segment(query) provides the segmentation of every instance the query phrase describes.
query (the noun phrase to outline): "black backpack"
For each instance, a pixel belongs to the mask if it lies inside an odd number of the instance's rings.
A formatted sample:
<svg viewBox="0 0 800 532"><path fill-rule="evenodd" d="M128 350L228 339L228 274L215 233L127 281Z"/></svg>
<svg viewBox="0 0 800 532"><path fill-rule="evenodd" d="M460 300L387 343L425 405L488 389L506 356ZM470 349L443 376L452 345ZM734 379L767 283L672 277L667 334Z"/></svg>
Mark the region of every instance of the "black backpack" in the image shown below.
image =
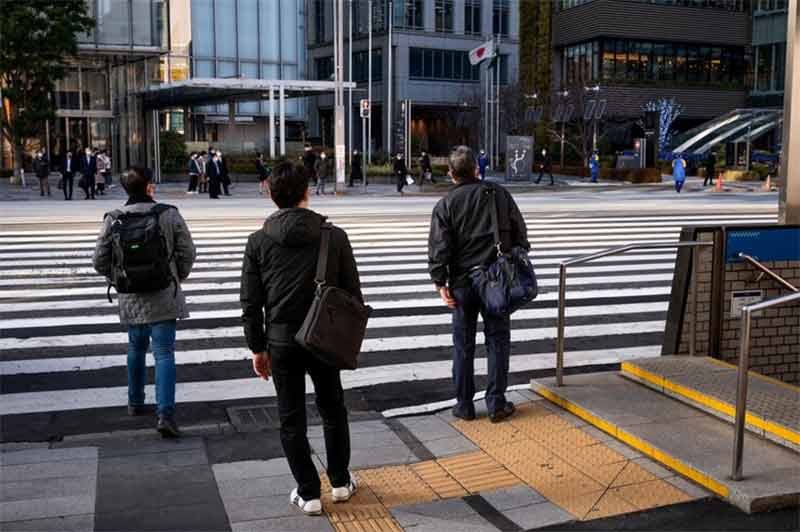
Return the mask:
<svg viewBox="0 0 800 532"><path fill-rule="evenodd" d="M118 293L148 293L162 290L174 283L176 296L178 284L171 270L172 257L159 223L160 214L175 207L163 204L157 204L147 212L130 212L114 211L106 215L112 218L110 231L112 248L111 275L107 295L111 302L110 291L113 286Z"/></svg>

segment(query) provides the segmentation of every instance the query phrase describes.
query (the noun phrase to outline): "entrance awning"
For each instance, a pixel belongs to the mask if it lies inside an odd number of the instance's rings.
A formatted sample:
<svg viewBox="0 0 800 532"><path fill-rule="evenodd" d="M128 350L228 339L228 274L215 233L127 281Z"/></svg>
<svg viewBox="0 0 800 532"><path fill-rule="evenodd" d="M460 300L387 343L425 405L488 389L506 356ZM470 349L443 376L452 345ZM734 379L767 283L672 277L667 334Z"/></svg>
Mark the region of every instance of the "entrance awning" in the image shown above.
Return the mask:
<svg viewBox="0 0 800 532"><path fill-rule="evenodd" d="M734 110L713 120L677 136L665 151L676 153L690 154L703 157L718 145L730 142L738 143L745 142L751 142L782 125L783 115L782 109L756 108Z"/></svg>
<svg viewBox="0 0 800 532"><path fill-rule="evenodd" d="M154 86L139 92L143 97L145 109L149 110L188 106L197 106L232 102L269 100L271 89L275 95L282 94L283 98L293 98L332 93L335 87L335 81L278 80L239 78L193 78ZM343 82L344 89L355 89L356 83Z"/></svg>

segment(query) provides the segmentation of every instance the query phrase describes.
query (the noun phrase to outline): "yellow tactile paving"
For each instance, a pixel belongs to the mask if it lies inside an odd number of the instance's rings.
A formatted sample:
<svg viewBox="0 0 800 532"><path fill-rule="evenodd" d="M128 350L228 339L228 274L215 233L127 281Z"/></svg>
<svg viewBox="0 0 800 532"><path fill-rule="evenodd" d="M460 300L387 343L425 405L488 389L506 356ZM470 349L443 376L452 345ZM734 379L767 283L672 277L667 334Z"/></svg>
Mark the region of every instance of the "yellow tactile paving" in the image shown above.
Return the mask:
<svg viewBox="0 0 800 532"><path fill-rule="evenodd" d="M468 493L437 461L427 461L412 465L411 468L440 498L448 498L461 497L469 494Z"/></svg>
<svg viewBox="0 0 800 532"><path fill-rule="evenodd" d="M509 423L493 424L486 417L478 420L469 422L461 420L454 422L452 425L470 439L481 447L489 447L507 445L527 438L527 436L518 428Z"/></svg>
<svg viewBox="0 0 800 532"><path fill-rule="evenodd" d="M582 430L577 428L570 428L564 430L550 431L535 433L530 437L551 449L558 450L562 450L566 448L577 448L595 445L600 442Z"/></svg>
<svg viewBox="0 0 800 532"><path fill-rule="evenodd" d="M483 491L495 490L520 484L520 480L498 462L482 451L442 459L438 461L446 471L468 491L473 494Z"/></svg>
<svg viewBox="0 0 800 532"><path fill-rule="evenodd" d="M437 500L439 496L408 466L392 466L375 469L363 470L358 472L358 478L372 490L384 506L388 508Z"/></svg>
<svg viewBox="0 0 800 532"><path fill-rule="evenodd" d="M403 529L389 516L378 518L373 518L343 523L332 523L336 532L403 532Z"/></svg>
<svg viewBox="0 0 800 532"><path fill-rule="evenodd" d="M599 491L578 495L565 496L557 499L550 499L550 501L577 517L579 519L583 519L594 506L598 502L605 492L605 490L599 490Z"/></svg>
<svg viewBox="0 0 800 532"><path fill-rule="evenodd" d="M621 498L611 491L607 491L603 495L582 518L582 520L589 520L634 512L638 509L632 504Z"/></svg>
<svg viewBox="0 0 800 532"><path fill-rule="evenodd" d="M656 480L656 476L650 473L634 462L628 462L625 467L613 482L610 487L619 487L634 484L638 484L649 481Z"/></svg>
<svg viewBox="0 0 800 532"><path fill-rule="evenodd" d="M691 498L686 494L663 480L658 479L650 481L611 489L616 494L634 505L639 509L646 509L689 501Z"/></svg>
<svg viewBox="0 0 800 532"><path fill-rule="evenodd" d="M622 472L627 464L627 462L616 462L616 463L601 465L596 465L585 470L586 474L596 481L606 487L610 486Z"/></svg>

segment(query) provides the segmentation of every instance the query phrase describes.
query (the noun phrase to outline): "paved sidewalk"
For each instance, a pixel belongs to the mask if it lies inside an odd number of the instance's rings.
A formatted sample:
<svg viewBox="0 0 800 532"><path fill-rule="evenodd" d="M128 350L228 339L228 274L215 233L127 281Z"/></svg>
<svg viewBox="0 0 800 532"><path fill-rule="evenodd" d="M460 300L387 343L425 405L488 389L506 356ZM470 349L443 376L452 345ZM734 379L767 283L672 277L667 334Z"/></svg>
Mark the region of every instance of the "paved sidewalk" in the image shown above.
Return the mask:
<svg viewBox="0 0 800 532"><path fill-rule="evenodd" d="M326 476L322 473L324 517L304 517L288 503L288 494L295 485L281 451L277 428L240 432L228 424L193 428L179 441L160 440L152 431L70 437L53 444L6 444L0 457L0 528L5 531L26 530L187 530L296 531L520 531L575 521L598 519L708 497L708 493L526 390L509 393L519 411L510 421L493 425L479 408L479 419L470 423L453 419L447 411L427 415L386 419L378 414L356 413L351 417L352 467L361 485L358 493L349 503L331 504ZM324 471L325 453L321 425L310 426L309 437L320 471Z"/></svg>

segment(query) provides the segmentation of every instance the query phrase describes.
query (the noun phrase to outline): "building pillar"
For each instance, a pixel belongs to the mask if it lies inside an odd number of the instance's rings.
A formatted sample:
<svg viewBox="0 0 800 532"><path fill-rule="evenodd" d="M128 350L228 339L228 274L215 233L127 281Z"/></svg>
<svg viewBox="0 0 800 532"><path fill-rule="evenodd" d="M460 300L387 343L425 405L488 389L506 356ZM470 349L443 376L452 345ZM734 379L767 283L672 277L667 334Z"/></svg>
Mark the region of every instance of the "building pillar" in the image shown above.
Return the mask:
<svg viewBox="0 0 800 532"><path fill-rule="evenodd" d="M274 89L271 85L268 91L269 113L269 149L270 159L274 160L276 155L275 150L275 120L274 97Z"/></svg>
<svg viewBox="0 0 800 532"><path fill-rule="evenodd" d="M286 156L285 113L285 95L284 86L282 82L279 87L279 124L280 146L280 154L282 158Z"/></svg>
<svg viewBox="0 0 800 532"><path fill-rule="evenodd" d="M786 54L786 77L784 97L784 113L781 170L783 181L780 191L780 207L779 222L785 224L800 224L800 9L797 1L789 3Z"/></svg>
<svg viewBox="0 0 800 532"><path fill-rule="evenodd" d="M228 129L226 137L228 137L226 140L226 149L228 150L233 151L233 141L235 137L236 126L235 122L236 106L235 100L230 99L228 103Z"/></svg>

